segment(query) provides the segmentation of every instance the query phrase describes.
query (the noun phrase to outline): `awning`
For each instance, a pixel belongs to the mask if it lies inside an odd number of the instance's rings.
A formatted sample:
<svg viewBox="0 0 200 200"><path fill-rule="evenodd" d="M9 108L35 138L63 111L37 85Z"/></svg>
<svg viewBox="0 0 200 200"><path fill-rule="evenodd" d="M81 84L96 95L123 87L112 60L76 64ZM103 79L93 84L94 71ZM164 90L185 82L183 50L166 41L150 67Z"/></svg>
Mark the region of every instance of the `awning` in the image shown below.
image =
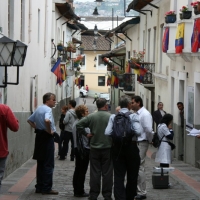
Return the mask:
<svg viewBox="0 0 200 200"><path fill-rule="evenodd" d="M61 15L68 19L73 19L80 20L80 16L79 18L74 12L73 9L72 9L70 4L66 2L67 3L57 3L55 4L59 11Z"/></svg>
<svg viewBox="0 0 200 200"><path fill-rule="evenodd" d="M75 44L82 44L82 41L79 40L75 38L72 38L72 42Z"/></svg>
<svg viewBox="0 0 200 200"><path fill-rule="evenodd" d="M118 33L124 33L127 29L131 28L134 24L139 24L140 22L140 17L134 17L136 18L132 18L132 19L125 22L121 24L113 30L115 31L113 32Z"/></svg>
<svg viewBox="0 0 200 200"><path fill-rule="evenodd" d="M67 23L67 26L72 29L75 30L88 30L88 28L84 26L86 25L79 23L73 24Z"/></svg>
<svg viewBox="0 0 200 200"><path fill-rule="evenodd" d="M152 0L133 0L128 6L127 10L125 11L128 12L132 9L136 11L141 11L139 10L143 11L140 9L143 9L146 5L150 5L156 8L159 8L151 3L150 2L154 1Z"/></svg>

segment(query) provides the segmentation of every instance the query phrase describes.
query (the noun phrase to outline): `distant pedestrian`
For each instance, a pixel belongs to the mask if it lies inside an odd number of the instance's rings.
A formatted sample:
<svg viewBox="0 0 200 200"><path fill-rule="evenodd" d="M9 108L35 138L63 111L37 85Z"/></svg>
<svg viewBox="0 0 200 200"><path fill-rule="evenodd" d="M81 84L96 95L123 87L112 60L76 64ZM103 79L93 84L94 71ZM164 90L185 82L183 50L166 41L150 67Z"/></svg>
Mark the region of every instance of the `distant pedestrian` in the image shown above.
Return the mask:
<svg viewBox="0 0 200 200"><path fill-rule="evenodd" d="M89 90L89 88L87 84L86 87L87 93Z"/></svg>
<svg viewBox="0 0 200 200"><path fill-rule="evenodd" d="M166 113L163 109L163 103L161 102L159 102L157 106L157 110L153 112L153 119L156 124L156 129L157 127L160 122L162 118Z"/></svg>
<svg viewBox="0 0 200 200"><path fill-rule="evenodd" d="M141 135L138 138L138 147L140 151L141 164L140 165L138 180L138 184L137 188L138 190L137 195L135 198L136 200L141 199L146 199L146 193L147 195L146 186L146 181L145 166L145 162L146 154L148 149L149 143L151 143L153 138L152 121L152 117L148 110L143 106L143 101L141 97L139 96L135 96L133 97L132 98L132 109L139 115L139 119L142 129Z"/></svg>
<svg viewBox="0 0 200 200"><path fill-rule="evenodd" d="M77 118L75 113L76 101L74 100L70 100L69 103L68 107L69 109L66 114L64 119L63 122L65 124L64 135L64 139L63 146L60 153L60 159L58 160L65 160L65 156L68 149L69 141L71 141L71 149L70 160L73 161L74 161L74 144L72 132L72 128L74 123Z"/></svg>
<svg viewBox="0 0 200 200"><path fill-rule="evenodd" d="M64 119L67 111L68 110L68 106L63 106L61 109L61 114L59 122L60 134L60 139L58 145L59 146L58 150L58 154L60 157L60 153L63 145L64 137L64 132L65 124L63 122ZM68 151L68 149L67 149L65 157L67 155Z"/></svg>
<svg viewBox="0 0 200 200"><path fill-rule="evenodd" d="M102 194L105 200L111 200L112 193L113 179L113 167L111 157L111 151L112 139L104 134L109 120L110 114L106 111L108 111L108 107L106 99L101 98L96 101L98 111L91 114L83 118L77 123L76 127L78 132L90 138L91 136L90 143L90 193L89 200L96 200L100 193L101 187L102 189ZM87 133L84 129L88 127L90 128L91 133ZM101 177L102 178L102 188L101 186Z"/></svg>
<svg viewBox="0 0 200 200"><path fill-rule="evenodd" d="M180 146L181 144L180 148L182 152L181 153L179 156L179 159L182 160L183 160L184 154L184 104L182 102L178 102L177 105L178 108L180 112L179 112L181 123L181 135L180 139L181 141Z"/></svg>
<svg viewBox="0 0 200 200"><path fill-rule="evenodd" d="M11 131L16 132L18 131L19 127L19 123L17 119L14 115L12 111L7 105L1 104L0 105L0 190L1 188L1 183L5 169L6 160L9 153L8 148L8 144L7 131L8 127Z"/></svg>
<svg viewBox="0 0 200 200"><path fill-rule="evenodd" d="M74 122L72 131L73 135L74 142L75 162L75 169L73 177L73 181L74 195L76 197L87 197L90 195L89 194L85 192L84 188L85 176L88 168L89 160L89 151L90 153L89 139L85 136L79 133L76 129L76 124L77 124L79 120L88 115L88 109L87 107L83 105L78 105L80 106L76 107L75 112L77 116L78 119ZM90 133L90 129L88 128L87 128L84 130L88 133Z"/></svg>
<svg viewBox="0 0 200 200"><path fill-rule="evenodd" d="M139 118L137 114L133 114L130 112L131 106L131 98L125 95L120 98L120 109L117 115L114 114L110 116L109 122L107 127L105 131L105 135L109 135L109 136L113 137L112 157L113 161L114 171L114 192L115 200L126 200L128 199L133 200L137 193L137 182L140 163L140 159L139 150L137 144L137 138L141 133L141 126L139 122ZM114 137L115 133L114 134L115 118L120 116L120 120L124 119L122 123L125 125L123 130L122 125L117 131L123 131L117 133L122 136L120 141L116 141ZM129 125L123 123L130 123L131 129L131 134L132 136L126 139L124 135L124 130L126 130L128 134L126 127ZM129 116L130 120L125 121L125 118L122 118L123 114ZM125 176L127 173L126 183L126 187L124 186Z"/></svg>
<svg viewBox="0 0 200 200"><path fill-rule="evenodd" d="M36 189L35 193L49 194L53 195L57 195L59 191L52 190L53 181L54 161L54 134L56 131L56 129L52 112L52 108L55 107L56 99L56 98L55 94L51 93L46 93L43 97L43 105L39 106L31 116L29 117L27 122L35 129L36 136L35 141L35 146L33 158L37 160L36 179L36 183L35 187Z"/></svg>
<svg viewBox="0 0 200 200"><path fill-rule="evenodd" d="M96 102L98 97L97 94L98 93L95 93L94 98L93 105L94 103L95 102Z"/></svg>
<svg viewBox="0 0 200 200"><path fill-rule="evenodd" d="M161 143L156 154L155 161L156 162L160 163L160 167L169 167L169 163L170 165L172 161L171 154L171 150L172 152L171 146L167 143L170 142L172 139L173 141L174 133L172 129L172 125L173 117L171 114L166 114L161 120L159 125L158 126L158 134L159 138L161 141Z"/></svg>

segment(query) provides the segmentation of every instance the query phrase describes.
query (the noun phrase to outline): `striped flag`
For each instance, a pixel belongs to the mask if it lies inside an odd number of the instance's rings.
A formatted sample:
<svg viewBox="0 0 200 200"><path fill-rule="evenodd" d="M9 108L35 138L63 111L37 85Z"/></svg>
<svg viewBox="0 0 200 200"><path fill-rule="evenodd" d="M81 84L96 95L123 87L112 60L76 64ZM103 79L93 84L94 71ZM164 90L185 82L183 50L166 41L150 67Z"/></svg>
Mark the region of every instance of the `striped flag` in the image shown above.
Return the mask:
<svg viewBox="0 0 200 200"><path fill-rule="evenodd" d="M166 27L164 33L162 43L162 51L166 53L168 49L169 41L169 27Z"/></svg>
<svg viewBox="0 0 200 200"><path fill-rule="evenodd" d="M194 24L193 31L191 39L191 51L195 53L196 52L198 52L198 50L200 47L200 18L196 18L198 19L195 19Z"/></svg>
<svg viewBox="0 0 200 200"><path fill-rule="evenodd" d="M184 48L184 25L185 25L184 23L180 23L178 26L176 34L175 45L176 53L178 54L182 53L182 49Z"/></svg>
<svg viewBox="0 0 200 200"><path fill-rule="evenodd" d="M56 75L57 79L57 83L55 83L61 85L63 81L62 80L61 67L60 63L61 61L60 57L52 68L51 71L52 72Z"/></svg>

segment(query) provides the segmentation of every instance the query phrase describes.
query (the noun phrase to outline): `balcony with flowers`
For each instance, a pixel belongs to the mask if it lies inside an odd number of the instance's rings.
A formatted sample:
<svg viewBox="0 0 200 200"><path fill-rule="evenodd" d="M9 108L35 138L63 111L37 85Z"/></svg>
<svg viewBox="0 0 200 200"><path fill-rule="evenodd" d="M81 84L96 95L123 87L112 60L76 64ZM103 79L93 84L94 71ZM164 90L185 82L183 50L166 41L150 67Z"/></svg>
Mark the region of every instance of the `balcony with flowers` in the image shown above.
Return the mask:
<svg viewBox="0 0 200 200"><path fill-rule="evenodd" d="M192 57L197 56L200 60L200 16L196 10L194 10L195 16L192 17L192 11L189 10L187 6L182 6L180 9L180 20L177 21L177 24L170 22L166 23L164 27L163 42L163 52L167 54L170 59L175 61L178 56L182 58L185 62L192 62ZM200 1L196 1L191 3L194 9L200 9Z"/></svg>

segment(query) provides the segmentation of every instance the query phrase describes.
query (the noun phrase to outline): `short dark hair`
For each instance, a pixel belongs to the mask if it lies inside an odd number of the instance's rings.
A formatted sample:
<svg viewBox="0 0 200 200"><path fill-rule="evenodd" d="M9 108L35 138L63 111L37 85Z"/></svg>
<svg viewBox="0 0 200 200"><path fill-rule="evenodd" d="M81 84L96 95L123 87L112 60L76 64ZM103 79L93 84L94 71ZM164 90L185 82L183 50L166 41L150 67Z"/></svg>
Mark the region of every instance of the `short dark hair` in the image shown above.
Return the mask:
<svg viewBox="0 0 200 200"><path fill-rule="evenodd" d="M178 102L177 105L179 105L179 104L183 106L185 105L181 102Z"/></svg>
<svg viewBox="0 0 200 200"><path fill-rule="evenodd" d="M158 102L157 106L162 103L163 105L163 102Z"/></svg>
<svg viewBox="0 0 200 200"><path fill-rule="evenodd" d="M173 119L173 116L170 114L165 114L162 119L161 118L160 124L163 123L167 125L168 126Z"/></svg>
<svg viewBox="0 0 200 200"><path fill-rule="evenodd" d="M51 96L55 96L55 94L49 92L43 95L43 104L45 104L49 99L50 101Z"/></svg>
<svg viewBox="0 0 200 200"><path fill-rule="evenodd" d="M98 100L97 98L96 104L98 109L100 109L106 105L107 101L105 98L99 98Z"/></svg>
<svg viewBox="0 0 200 200"><path fill-rule="evenodd" d="M119 106L122 108L127 108L129 103L131 102L131 97L127 95L124 95L120 97Z"/></svg>
<svg viewBox="0 0 200 200"><path fill-rule="evenodd" d="M62 110L67 111L68 110L68 106L64 106L63 105Z"/></svg>
<svg viewBox="0 0 200 200"><path fill-rule="evenodd" d="M76 106L76 101L74 100L70 100L69 103L74 109Z"/></svg>
<svg viewBox="0 0 200 200"><path fill-rule="evenodd" d="M140 107L143 107L143 101L141 97L139 96L133 96L132 99L134 99L137 104L139 102L140 103Z"/></svg>

